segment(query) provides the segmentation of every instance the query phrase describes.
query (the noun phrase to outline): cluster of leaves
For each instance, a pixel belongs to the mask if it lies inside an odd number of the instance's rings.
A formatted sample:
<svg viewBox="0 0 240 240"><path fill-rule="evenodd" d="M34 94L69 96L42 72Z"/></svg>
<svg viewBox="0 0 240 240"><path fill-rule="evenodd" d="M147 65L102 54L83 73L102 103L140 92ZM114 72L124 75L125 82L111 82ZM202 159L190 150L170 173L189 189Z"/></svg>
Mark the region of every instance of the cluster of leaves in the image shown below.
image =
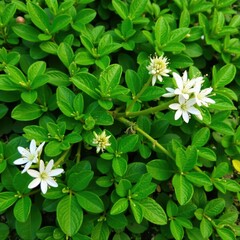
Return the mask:
<svg viewBox="0 0 240 240"><path fill-rule="evenodd" d="M13 0L0 2L0 152L0 239L19 237L24 240L37 239L125 240L134 239L187 239L191 240L216 239L232 240L240 237L239 216L239 177L232 167L232 159L240 159L240 135L238 103L240 88L239 79L240 67L239 36L240 16L237 12L240 8L238 0L125 0L97 0L35 0L29 1ZM189 77L204 76L204 85L213 87L215 104L200 109L203 119L192 118L188 124L181 119L174 121L174 112L168 109L169 102L161 97L173 83L171 76L153 86L148 85L150 76L146 67L149 63L149 56L155 53L169 57L169 69L176 72L188 71ZM42 155L45 162L53 158L66 171L58 180L58 187L49 189L46 194L27 188L31 179L29 175L21 173L21 168L12 163L20 157L17 146L27 147L33 138L38 144L46 142ZM94 132L100 133L104 130L110 137L110 145L105 152L97 154L93 142Z"/></svg>

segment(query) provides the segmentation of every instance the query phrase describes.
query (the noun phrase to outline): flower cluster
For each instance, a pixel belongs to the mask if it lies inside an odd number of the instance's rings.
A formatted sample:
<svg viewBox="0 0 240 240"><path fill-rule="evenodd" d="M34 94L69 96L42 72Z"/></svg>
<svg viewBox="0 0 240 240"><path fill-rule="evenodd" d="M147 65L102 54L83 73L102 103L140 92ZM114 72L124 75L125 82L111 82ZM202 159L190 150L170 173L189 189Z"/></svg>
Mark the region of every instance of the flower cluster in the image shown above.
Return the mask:
<svg viewBox="0 0 240 240"><path fill-rule="evenodd" d="M41 143L37 148L36 143L36 142L33 138L30 143L29 149L26 149L20 146L18 147L18 151L21 155L21 158L18 159L14 161L15 166L16 165L21 165L25 168L22 170L22 174L23 173L27 172L30 176L34 178L29 184L28 187L30 189L37 187L40 183L41 190L44 195L48 191L48 186L57 187L58 185L56 181L55 182L54 177L59 175L65 171L61 168L53 169L54 165L54 159L50 160L46 166L45 168L45 164L44 161L40 159L40 156L45 142ZM39 171L31 169L33 163L34 165L35 163L34 167L38 167Z"/></svg>
<svg viewBox="0 0 240 240"><path fill-rule="evenodd" d="M171 72L171 70L167 68L168 64L169 63L167 58L162 56L158 57L155 53L154 57L150 58L150 65L147 66L148 71L149 69L149 74L152 75L153 75L152 80L152 86L154 86L156 82L156 80L159 80L161 83L163 80L162 76L170 76L167 74Z"/></svg>
<svg viewBox="0 0 240 240"><path fill-rule="evenodd" d="M178 103L174 103L169 105L169 109L176 110L175 116L175 120L179 119L182 115L183 120L188 124L191 114L197 116L202 121L202 115L198 108L202 106L208 107L210 103L214 105L215 101L207 96L214 90L210 87L205 89L201 89L204 81L203 77L199 77L189 80L188 77L187 71L184 71L182 78L178 73L173 73L173 77L176 84L176 88L165 88L168 92L163 95L163 97L173 97L178 96Z"/></svg>
<svg viewBox="0 0 240 240"><path fill-rule="evenodd" d="M93 132L93 133L95 137L93 140L93 144L96 145L96 151L98 154L101 150L103 152L106 148L107 147L111 145L110 141L109 143L109 137L110 139L111 135L107 136L105 130L100 134L95 133L97 132Z"/></svg>

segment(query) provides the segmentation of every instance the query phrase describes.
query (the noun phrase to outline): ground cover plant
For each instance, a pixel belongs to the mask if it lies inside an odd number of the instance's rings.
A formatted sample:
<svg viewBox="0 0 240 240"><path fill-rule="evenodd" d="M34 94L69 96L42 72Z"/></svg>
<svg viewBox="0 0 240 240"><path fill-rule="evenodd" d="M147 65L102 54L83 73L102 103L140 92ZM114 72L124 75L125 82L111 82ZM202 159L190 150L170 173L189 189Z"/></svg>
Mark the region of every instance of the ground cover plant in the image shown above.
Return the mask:
<svg viewBox="0 0 240 240"><path fill-rule="evenodd" d="M195 240L216 239L231 240L240 238L239 212L240 136L239 118L240 72L240 14L240 3L236 0L82 0L33 0L29 1L13 0L0 1L0 217L0 239L47 240L61 239L86 240L122 240L137 239L152 240L183 239Z"/></svg>

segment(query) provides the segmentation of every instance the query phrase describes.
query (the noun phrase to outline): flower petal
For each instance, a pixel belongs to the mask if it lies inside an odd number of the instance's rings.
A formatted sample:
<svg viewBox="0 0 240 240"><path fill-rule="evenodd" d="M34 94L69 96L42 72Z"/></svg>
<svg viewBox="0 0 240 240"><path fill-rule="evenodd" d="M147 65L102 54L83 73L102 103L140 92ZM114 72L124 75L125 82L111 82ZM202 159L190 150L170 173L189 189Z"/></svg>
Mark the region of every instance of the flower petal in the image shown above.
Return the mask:
<svg viewBox="0 0 240 240"><path fill-rule="evenodd" d="M64 170L60 168L56 168L58 169L54 169L49 172L48 175L49 176L54 177L52 176L57 176L64 172Z"/></svg>
<svg viewBox="0 0 240 240"><path fill-rule="evenodd" d="M183 89L183 81L180 75L174 72L173 71L173 76L177 85L179 89Z"/></svg>
<svg viewBox="0 0 240 240"><path fill-rule="evenodd" d="M178 109L175 114L174 119L177 120L182 116L183 112L181 109Z"/></svg>
<svg viewBox="0 0 240 240"><path fill-rule="evenodd" d="M33 140L31 140L29 149L31 154L35 155L36 153L36 142L33 138Z"/></svg>
<svg viewBox="0 0 240 240"><path fill-rule="evenodd" d="M170 104L169 107L170 109L177 110L181 107L179 103L172 103L174 104Z"/></svg>
<svg viewBox="0 0 240 240"><path fill-rule="evenodd" d="M52 178L49 178L46 180L48 185L53 187L57 187L58 185L56 181Z"/></svg>
<svg viewBox="0 0 240 240"><path fill-rule="evenodd" d="M187 123L189 122L189 113L188 115L187 111L183 111L182 116L184 121Z"/></svg>
<svg viewBox="0 0 240 240"><path fill-rule="evenodd" d="M29 183L28 188L31 189L37 187L40 183L41 182L40 178L37 178L33 180Z"/></svg>
<svg viewBox="0 0 240 240"><path fill-rule="evenodd" d="M45 170L45 166L43 160L40 160L39 167L39 172L41 173Z"/></svg>
<svg viewBox="0 0 240 240"><path fill-rule="evenodd" d="M24 164L28 162L28 159L26 158L20 158L16 160L13 162L15 165L20 165Z"/></svg>
<svg viewBox="0 0 240 240"><path fill-rule="evenodd" d="M32 163L33 162L29 161L25 164L24 168L21 173L27 172L27 170L31 167Z"/></svg>
<svg viewBox="0 0 240 240"><path fill-rule="evenodd" d="M19 153L23 156L24 156L28 157L30 154L30 152L26 149L20 146L17 148Z"/></svg>
<svg viewBox="0 0 240 240"><path fill-rule="evenodd" d="M48 163L45 169L45 172L49 173L51 171L54 164L54 160L52 158Z"/></svg>
<svg viewBox="0 0 240 240"><path fill-rule="evenodd" d="M27 172L30 176L36 178L40 177L40 173L38 171L31 169L30 168Z"/></svg>
<svg viewBox="0 0 240 240"><path fill-rule="evenodd" d="M46 181L44 180L42 180L41 183L41 190L44 195L46 193L48 189L48 185Z"/></svg>

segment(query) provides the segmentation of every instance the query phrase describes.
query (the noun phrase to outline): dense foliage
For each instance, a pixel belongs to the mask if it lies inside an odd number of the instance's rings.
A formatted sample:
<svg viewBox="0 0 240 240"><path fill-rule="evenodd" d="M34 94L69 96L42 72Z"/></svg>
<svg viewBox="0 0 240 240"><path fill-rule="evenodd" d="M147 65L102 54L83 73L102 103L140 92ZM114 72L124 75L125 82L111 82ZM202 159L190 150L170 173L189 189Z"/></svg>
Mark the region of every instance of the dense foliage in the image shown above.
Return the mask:
<svg viewBox="0 0 240 240"><path fill-rule="evenodd" d="M240 131L239 121L240 71L240 17L239 13L240 3L236 0L83 0L1 0L0 5L0 177L0 239L46 240L63 239L83 240L176 239L202 240L213 239L234 240L240 237L239 215Z"/></svg>

